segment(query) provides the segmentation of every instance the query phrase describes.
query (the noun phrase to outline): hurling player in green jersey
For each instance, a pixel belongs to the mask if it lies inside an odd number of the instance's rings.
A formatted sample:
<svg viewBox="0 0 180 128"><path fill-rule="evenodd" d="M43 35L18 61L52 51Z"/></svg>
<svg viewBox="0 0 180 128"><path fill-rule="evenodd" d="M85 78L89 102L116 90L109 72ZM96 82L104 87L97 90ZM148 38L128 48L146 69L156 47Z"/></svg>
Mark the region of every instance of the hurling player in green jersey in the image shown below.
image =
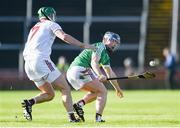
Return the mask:
<svg viewBox="0 0 180 128"><path fill-rule="evenodd" d="M105 82L107 78L113 77L117 77L116 76L110 65L110 61L109 52L111 52L115 51L120 43L120 37L118 34L111 32L106 32L103 38L102 42L98 42L93 45L98 49L95 51L89 50L87 49L82 51L74 60L71 64L70 67L67 72L67 79L74 89L86 91L87 93L83 98L73 105L74 108L80 118L84 121L84 112L82 108L84 105L93 101L96 100L96 112L95 121L98 122L105 122L102 118L103 111L105 107L107 96L107 90L104 85L103 82ZM123 97L123 95L122 91L119 86L117 80L111 80L110 82L114 88L118 97ZM104 75L100 69L101 65L103 69L104 70L106 75ZM92 74L96 77L95 78L91 78Z"/></svg>

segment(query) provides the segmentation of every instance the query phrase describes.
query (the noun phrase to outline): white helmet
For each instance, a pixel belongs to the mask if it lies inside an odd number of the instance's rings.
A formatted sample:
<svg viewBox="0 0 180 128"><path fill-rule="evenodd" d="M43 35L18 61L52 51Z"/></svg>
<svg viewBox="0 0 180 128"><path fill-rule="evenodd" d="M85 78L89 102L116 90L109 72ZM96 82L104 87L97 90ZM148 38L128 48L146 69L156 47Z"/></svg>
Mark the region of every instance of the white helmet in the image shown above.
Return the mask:
<svg viewBox="0 0 180 128"><path fill-rule="evenodd" d="M112 39L118 42L119 44L120 42L120 36L118 34L111 32L107 31L109 32L107 32L104 34L104 38L107 38L111 40Z"/></svg>
<svg viewBox="0 0 180 128"><path fill-rule="evenodd" d="M113 40L117 42L119 45L120 43L120 36L117 34L109 31L104 34L104 39L109 40ZM114 47L108 48L110 47L106 46L107 50L111 52L115 51L117 49L118 45L117 45Z"/></svg>

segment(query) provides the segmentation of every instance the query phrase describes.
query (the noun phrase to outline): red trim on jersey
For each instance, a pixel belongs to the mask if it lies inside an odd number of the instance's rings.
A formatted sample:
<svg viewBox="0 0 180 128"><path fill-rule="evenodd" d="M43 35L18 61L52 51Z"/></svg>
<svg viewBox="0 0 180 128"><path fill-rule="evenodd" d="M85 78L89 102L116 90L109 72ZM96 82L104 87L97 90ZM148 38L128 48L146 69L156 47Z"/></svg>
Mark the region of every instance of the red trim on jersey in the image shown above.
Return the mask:
<svg viewBox="0 0 180 128"><path fill-rule="evenodd" d="M30 41L39 29L40 27L40 26L35 25L31 30L32 36L31 34Z"/></svg>

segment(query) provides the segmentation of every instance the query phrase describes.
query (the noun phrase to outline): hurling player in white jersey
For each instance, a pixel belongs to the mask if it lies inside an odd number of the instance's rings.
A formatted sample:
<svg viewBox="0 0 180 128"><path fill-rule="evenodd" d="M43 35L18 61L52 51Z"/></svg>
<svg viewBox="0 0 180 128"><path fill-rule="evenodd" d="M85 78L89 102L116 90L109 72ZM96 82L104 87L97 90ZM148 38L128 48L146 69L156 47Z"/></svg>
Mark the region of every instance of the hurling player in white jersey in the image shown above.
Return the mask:
<svg viewBox="0 0 180 128"><path fill-rule="evenodd" d="M55 94L54 89L52 88L56 88L60 90L62 94L62 100L68 114L69 120L71 122L78 122L79 120L75 118L73 110L72 99L70 91L70 86L68 85L64 75L63 76L52 61L51 62L50 56L52 49L53 48L51 48L55 38L57 37L67 43L72 44L78 46L82 48L86 48L94 50L94 46L82 43L68 34L65 33L60 26L55 21L55 17L56 13L54 9L51 7L43 7L38 10L39 20L40 20L36 25L31 28L23 53L24 58L25 62L25 71L29 79L33 81L37 87L41 92L40 94L32 98L23 100L22 103L23 110L24 114L24 117L28 120L32 120L32 105L52 100L54 98Z"/></svg>

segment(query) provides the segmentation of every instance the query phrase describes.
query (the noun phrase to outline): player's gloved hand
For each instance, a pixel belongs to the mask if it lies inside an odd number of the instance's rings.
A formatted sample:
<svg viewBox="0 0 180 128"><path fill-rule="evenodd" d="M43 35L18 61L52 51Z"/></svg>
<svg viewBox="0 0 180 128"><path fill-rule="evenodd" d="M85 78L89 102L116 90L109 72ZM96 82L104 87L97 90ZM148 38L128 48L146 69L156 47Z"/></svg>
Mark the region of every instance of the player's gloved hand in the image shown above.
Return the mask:
<svg viewBox="0 0 180 128"><path fill-rule="evenodd" d="M123 91L120 89L116 89L116 93L118 97L123 98Z"/></svg>
<svg viewBox="0 0 180 128"><path fill-rule="evenodd" d="M96 51L97 48L94 46L89 44L85 44L85 42L82 47L86 49L90 49L94 51Z"/></svg>
<svg viewBox="0 0 180 128"><path fill-rule="evenodd" d="M104 82L107 81L107 77L104 75L99 75L98 78L100 82Z"/></svg>

